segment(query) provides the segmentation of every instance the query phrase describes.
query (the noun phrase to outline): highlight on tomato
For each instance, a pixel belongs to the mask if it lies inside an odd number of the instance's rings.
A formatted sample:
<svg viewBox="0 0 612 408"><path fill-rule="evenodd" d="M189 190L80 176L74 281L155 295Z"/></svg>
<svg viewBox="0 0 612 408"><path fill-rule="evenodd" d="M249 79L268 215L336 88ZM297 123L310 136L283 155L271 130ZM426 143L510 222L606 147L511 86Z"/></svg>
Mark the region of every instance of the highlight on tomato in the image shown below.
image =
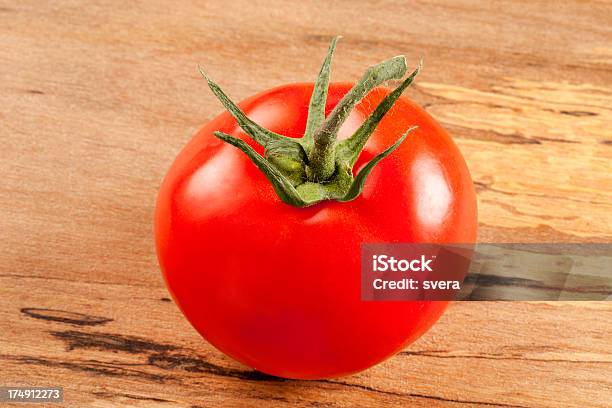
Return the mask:
<svg viewBox="0 0 612 408"><path fill-rule="evenodd" d="M202 127L180 153L166 175L158 195L155 218L157 252L163 275L173 299L191 324L207 341L229 356L253 368L272 375L300 379L319 379L348 375L369 368L400 351L423 334L442 316L448 301L362 301L360 297L360 245L366 243L470 243L476 240L477 218L475 190L464 159L446 131L423 109L402 94L417 77L421 64L404 79L408 66L402 55L369 67L356 83L330 83L330 69L337 38L332 41L315 83L286 84L260 93L236 104L202 71L202 76L227 110ZM390 80L400 81L393 90L380 86Z"/></svg>

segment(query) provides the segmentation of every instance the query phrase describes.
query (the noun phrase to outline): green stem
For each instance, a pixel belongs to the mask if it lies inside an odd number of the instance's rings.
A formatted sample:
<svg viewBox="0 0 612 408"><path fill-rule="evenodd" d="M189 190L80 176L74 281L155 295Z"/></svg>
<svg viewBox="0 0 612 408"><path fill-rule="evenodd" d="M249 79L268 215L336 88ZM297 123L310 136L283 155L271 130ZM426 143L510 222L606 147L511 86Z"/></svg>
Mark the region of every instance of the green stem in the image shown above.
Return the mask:
<svg viewBox="0 0 612 408"><path fill-rule="evenodd" d="M309 155L309 178L313 181L325 181L333 175L335 168L334 148L338 130L344 122L356 104L375 87L388 80L401 78L406 71L406 59L402 56L398 56L369 68L360 80L341 100L313 136L314 142Z"/></svg>
<svg viewBox="0 0 612 408"><path fill-rule="evenodd" d="M332 57L339 37L332 40L314 86L310 101L305 133L302 138L290 138L265 129L248 118L242 110L228 98L218 85L208 78L200 67L200 72L207 81L210 88L236 120L238 124L253 140L265 148L262 156L243 140L219 131L214 132L215 136L243 152L262 172L269 181L280 199L287 204L297 207L307 207L326 200L351 201L360 195L370 174L380 161L397 149L415 127L408 129L394 144L375 156L353 177L353 168L362 150L380 122L419 72L421 65L395 89L386 96L350 138L337 143L337 133L355 106L372 90L386 81L401 78L406 72L406 62L403 56L396 57L369 68L363 76L338 103L326 119L325 108L329 84Z"/></svg>

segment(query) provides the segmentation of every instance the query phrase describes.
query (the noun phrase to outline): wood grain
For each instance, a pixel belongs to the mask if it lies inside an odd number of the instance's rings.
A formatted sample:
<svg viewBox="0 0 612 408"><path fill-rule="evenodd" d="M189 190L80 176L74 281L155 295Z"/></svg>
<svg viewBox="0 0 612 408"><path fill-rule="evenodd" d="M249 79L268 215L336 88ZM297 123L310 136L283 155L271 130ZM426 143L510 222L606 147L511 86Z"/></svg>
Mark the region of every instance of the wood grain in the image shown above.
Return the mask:
<svg viewBox="0 0 612 408"><path fill-rule="evenodd" d="M449 129L465 156L478 188L481 242L609 242L612 237L612 6L607 1L521 2L370 2L227 1L161 2L96 1L0 1L0 348L0 385L64 385L66 406L91 407L129 406L138 407L279 406L609 407L612 403L612 305L608 302L454 303L433 330L396 357L359 375L335 380L311 382L287 381L266 377L234 362L201 340L169 299L156 264L152 235L152 214L157 187L173 158L199 126L222 110L194 69L200 62L235 100L281 83L313 80L331 35L342 34L332 75L335 80L355 80L365 66L403 52L414 62L422 55L427 65L409 94Z"/></svg>

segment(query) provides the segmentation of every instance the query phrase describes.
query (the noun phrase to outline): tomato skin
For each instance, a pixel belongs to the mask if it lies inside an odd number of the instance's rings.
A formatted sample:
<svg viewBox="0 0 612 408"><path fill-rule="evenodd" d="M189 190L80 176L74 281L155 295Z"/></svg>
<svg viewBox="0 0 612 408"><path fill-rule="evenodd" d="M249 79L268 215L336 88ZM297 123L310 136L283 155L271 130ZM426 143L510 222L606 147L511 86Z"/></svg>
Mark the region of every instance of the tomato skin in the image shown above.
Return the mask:
<svg viewBox="0 0 612 408"><path fill-rule="evenodd" d="M306 208L296 208L281 202L266 178L242 152L214 137L212 132L219 130L244 140L262 154L262 150L247 137L228 113L223 113L203 127L177 157L160 188L155 216L157 252L163 274L171 294L186 317L202 336L220 350L239 361L265 373L289 378L316 379L342 376L363 370L391 356L419 337L436 322L447 306L447 302L360 302L360 243L376 242L475 243L477 223L476 199L472 181L462 156L446 132L423 109L402 96L382 121L368 142L355 167L356 171L376 154L393 143L411 125L419 126L400 147L376 167L367 181L363 193L354 201L343 203L328 201ZM291 84L263 92L238 104L251 119L272 131L292 137L302 137L313 84ZM389 90L378 87L359 103L341 129L339 139L350 136ZM350 88L351 84L330 84L327 106L327 114Z"/></svg>

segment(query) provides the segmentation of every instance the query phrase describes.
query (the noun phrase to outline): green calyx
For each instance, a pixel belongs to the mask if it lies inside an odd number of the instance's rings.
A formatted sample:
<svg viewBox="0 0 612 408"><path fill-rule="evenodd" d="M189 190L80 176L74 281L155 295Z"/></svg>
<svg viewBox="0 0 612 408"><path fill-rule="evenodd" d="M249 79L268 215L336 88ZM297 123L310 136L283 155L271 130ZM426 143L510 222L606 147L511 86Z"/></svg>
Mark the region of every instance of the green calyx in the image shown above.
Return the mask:
<svg viewBox="0 0 612 408"><path fill-rule="evenodd" d="M370 67L362 77L338 103L329 115L325 118L325 110L330 74L331 61L339 36L332 41L315 83L310 102L305 133L302 138L290 138L270 131L260 126L247 117L207 75L200 68L200 72L207 81L210 88L236 120L238 124L253 140L264 148L264 157L242 140L219 131L215 132L215 136L245 153L258 168L264 173L283 202L298 207L306 207L325 200L348 201L355 199L360 194L371 171L381 160L397 149L415 127L410 128L392 145L377 155L353 178L352 169L367 141L385 115L391 108L405 89L410 85L421 68L421 63L401 84L385 97L352 136L342 141L337 141L337 133L355 105L376 87L389 80L402 78L407 70L405 57L399 56Z"/></svg>

